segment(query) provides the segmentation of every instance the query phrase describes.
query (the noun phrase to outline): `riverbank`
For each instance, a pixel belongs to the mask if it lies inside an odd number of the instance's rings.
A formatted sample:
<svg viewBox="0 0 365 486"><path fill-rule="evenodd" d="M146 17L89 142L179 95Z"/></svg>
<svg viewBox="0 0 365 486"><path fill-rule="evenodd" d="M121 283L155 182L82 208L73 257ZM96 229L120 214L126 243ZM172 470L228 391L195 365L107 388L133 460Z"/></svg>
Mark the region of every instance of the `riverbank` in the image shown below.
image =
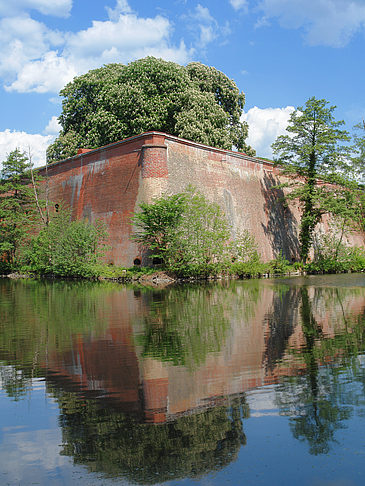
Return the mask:
<svg viewBox="0 0 365 486"><path fill-rule="evenodd" d="M254 278L262 279L286 277L296 277L310 275L324 275L354 273L358 273L365 272L365 268L361 270L351 271L325 272L308 272L302 269L298 270L294 268L288 269L284 272L272 272L240 275L227 272L214 275L199 275L187 277L181 277L163 270L158 270L151 268L147 268L133 269L114 269L113 275L100 275L95 278L75 276L70 276L42 275L19 273L15 272L8 274L0 275L0 278L6 278L14 280L23 279L29 279L68 280L82 280L106 282L112 282L122 284L132 284L150 287L165 287L176 284L193 282L235 280L248 280Z"/></svg>
<svg viewBox="0 0 365 486"><path fill-rule="evenodd" d="M290 263L280 253L276 259L266 262L262 262L258 255L246 261L225 262L220 264L188 264L184 266L172 267L167 268L162 265L151 267L135 266L128 268L100 263L86 263L80 266L71 265L59 266L46 273L28 265L15 265L3 271L2 277L7 277L11 279L28 278L37 278L76 280L103 281L126 283L132 283L147 286L164 286L182 282L224 280L259 278L269 278L285 276L297 276L304 275L354 273L365 271L365 251L361 248L351 249L342 256L330 254L320 258L316 258L306 264L299 262Z"/></svg>

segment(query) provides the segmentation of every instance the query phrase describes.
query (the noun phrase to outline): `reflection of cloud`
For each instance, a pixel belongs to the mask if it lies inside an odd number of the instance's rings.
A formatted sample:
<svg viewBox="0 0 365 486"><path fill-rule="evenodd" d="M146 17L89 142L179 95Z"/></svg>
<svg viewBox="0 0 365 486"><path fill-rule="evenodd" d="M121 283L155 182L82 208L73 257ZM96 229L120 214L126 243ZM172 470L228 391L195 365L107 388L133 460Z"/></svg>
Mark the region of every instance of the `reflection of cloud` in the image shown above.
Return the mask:
<svg viewBox="0 0 365 486"><path fill-rule="evenodd" d="M246 400L250 410L250 417L274 416L278 416L279 412L278 408L275 403L275 391L276 385L272 385L260 388L248 392L246 396Z"/></svg>
<svg viewBox="0 0 365 486"><path fill-rule="evenodd" d="M0 446L0 470L8 482L15 481L18 483L24 481L24 484L29 484L37 478L42 482L41 478L50 472L69 463L69 459L60 455L60 444L62 440L61 433L58 429L53 430L49 429L25 432L10 432L3 430L3 440Z"/></svg>

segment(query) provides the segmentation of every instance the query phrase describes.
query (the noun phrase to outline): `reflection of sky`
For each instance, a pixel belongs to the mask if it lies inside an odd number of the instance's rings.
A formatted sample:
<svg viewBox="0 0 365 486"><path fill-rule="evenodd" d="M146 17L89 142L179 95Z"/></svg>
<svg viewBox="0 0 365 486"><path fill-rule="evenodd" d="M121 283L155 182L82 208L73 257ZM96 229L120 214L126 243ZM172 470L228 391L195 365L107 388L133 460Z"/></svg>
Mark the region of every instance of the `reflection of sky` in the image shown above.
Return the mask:
<svg viewBox="0 0 365 486"><path fill-rule="evenodd" d="M276 416L280 414L275 403L275 385L271 385L253 390L247 393L246 400L250 410L250 417L259 417L271 415L272 416Z"/></svg>
<svg viewBox="0 0 365 486"><path fill-rule="evenodd" d="M164 486L195 486L199 484L203 486L239 485L266 486L270 484L284 486L300 485L307 486L359 486L365 484L365 441L363 431L365 427L364 396L360 383L343 374L339 376L343 385L343 396L345 401L355 394L354 412L349 420L344 423L344 428L336 431L336 440L329 454L315 456L308 454L307 443L293 439L287 416L281 415L275 404L275 394L277 385L266 386L249 392L246 396L250 409L250 418L243 419L243 428L248 443L240 449L238 456L225 468L198 478L169 481ZM27 486L31 484L48 485L116 486L130 484L122 479L109 479L101 474L88 473L85 467L73 465L72 458L60 455L62 436L58 424L59 411L55 401L46 394L44 380L32 380L29 392L18 401L9 398L5 392L0 392L0 485Z"/></svg>
<svg viewBox="0 0 365 486"><path fill-rule="evenodd" d="M32 379L30 389L18 402L7 396L4 391L0 389L0 485L24 485L37 484L44 485L48 484L57 485L80 484L91 485L100 483L96 476L86 473L84 468L72 466L72 458L60 455L62 440L62 434L58 424L59 410L54 400L46 394L44 381L39 379ZM117 484L125 484L123 481Z"/></svg>

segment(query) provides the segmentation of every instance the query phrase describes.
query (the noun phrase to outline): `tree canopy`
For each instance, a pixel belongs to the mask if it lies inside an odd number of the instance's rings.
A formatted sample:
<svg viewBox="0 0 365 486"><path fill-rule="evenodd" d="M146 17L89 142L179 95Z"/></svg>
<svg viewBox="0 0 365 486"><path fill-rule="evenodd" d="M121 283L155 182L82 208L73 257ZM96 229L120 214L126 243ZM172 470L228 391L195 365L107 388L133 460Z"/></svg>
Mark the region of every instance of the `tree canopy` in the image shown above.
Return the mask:
<svg viewBox="0 0 365 486"><path fill-rule="evenodd" d="M248 132L247 123L239 121L245 102L245 94L239 91L234 81L216 69L196 62L184 66L151 57L132 62L128 65L110 64L77 77L63 88L60 93L63 98L62 113L59 118L62 128L59 136L46 152L49 162L60 160L75 155L78 148L96 148L135 135L151 130L161 131L177 136L224 149L236 148L254 156L254 152L245 142Z"/></svg>

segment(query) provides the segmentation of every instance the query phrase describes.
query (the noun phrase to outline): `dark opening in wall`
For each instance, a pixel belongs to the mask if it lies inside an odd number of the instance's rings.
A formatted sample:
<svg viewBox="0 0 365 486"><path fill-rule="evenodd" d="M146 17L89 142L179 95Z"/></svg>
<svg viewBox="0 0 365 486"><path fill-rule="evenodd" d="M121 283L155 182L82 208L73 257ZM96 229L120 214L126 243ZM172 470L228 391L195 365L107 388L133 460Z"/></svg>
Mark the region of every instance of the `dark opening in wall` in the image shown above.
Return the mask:
<svg viewBox="0 0 365 486"><path fill-rule="evenodd" d="M135 258L133 263L136 267L137 266L141 265L141 259L139 258Z"/></svg>

